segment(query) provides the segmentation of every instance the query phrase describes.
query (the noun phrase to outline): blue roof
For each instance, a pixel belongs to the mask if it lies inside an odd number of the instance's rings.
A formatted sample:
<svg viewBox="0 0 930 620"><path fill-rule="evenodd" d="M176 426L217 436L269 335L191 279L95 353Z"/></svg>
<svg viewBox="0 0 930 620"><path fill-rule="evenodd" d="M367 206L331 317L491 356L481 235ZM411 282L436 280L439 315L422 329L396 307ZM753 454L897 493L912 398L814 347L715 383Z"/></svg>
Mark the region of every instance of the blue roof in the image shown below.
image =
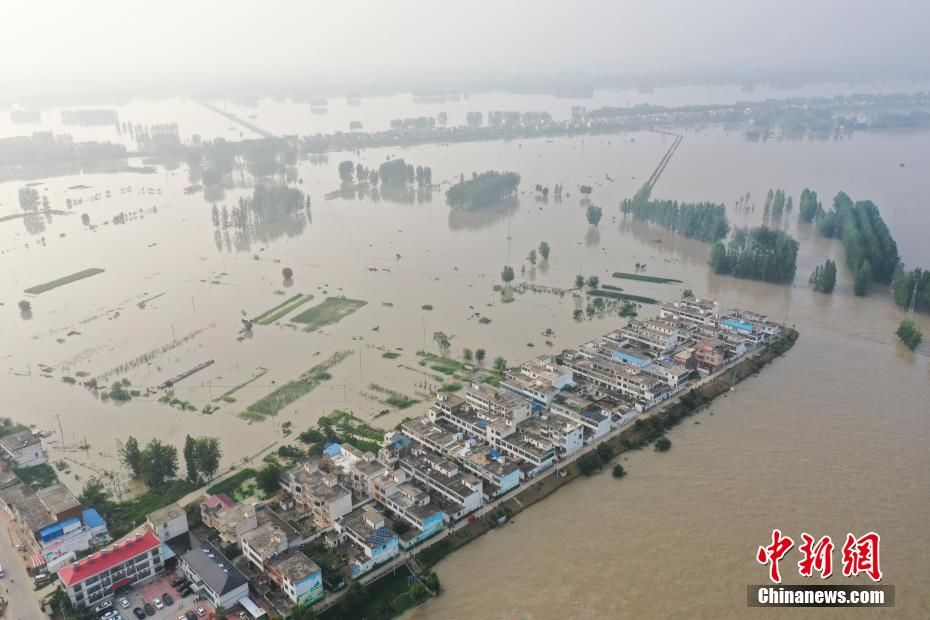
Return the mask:
<svg viewBox="0 0 930 620"><path fill-rule="evenodd" d="M731 327L738 330L752 332L753 330L753 326L752 324L742 320L731 319L723 320L723 324Z"/></svg>
<svg viewBox="0 0 930 620"><path fill-rule="evenodd" d="M85 526L92 528L102 526L106 526L106 522L94 508L88 508L83 511L82 515Z"/></svg>
<svg viewBox="0 0 930 620"><path fill-rule="evenodd" d="M323 454L327 456L338 456L341 452L341 444L333 442L327 445L323 450Z"/></svg>
<svg viewBox="0 0 930 620"><path fill-rule="evenodd" d="M540 403L536 402L533 402L531 406L533 412L534 411L535 412L544 409L544 405Z"/></svg>
<svg viewBox="0 0 930 620"><path fill-rule="evenodd" d="M498 459L500 456L499 452L495 450L493 450L489 452L489 457L493 459Z"/></svg>

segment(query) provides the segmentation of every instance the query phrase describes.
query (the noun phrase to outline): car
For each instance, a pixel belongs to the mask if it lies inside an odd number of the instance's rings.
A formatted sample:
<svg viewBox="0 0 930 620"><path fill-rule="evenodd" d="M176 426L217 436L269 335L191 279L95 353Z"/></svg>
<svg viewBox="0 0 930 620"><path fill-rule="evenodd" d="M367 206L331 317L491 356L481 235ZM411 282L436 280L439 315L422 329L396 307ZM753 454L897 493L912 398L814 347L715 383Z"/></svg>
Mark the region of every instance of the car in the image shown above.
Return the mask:
<svg viewBox="0 0 930 620"><path fill-rule="evenodd" d="M197 615L192 611L187 611L185 615L186 620L197 620Z"/></svg>
<svg viewBox="0 0 930 620"><path fill-rule="evenodd" d="M173 580L169 583L172 587L177 588L181 585L187 582L186 578L181 577Z"/></svg>
<svg viewBox="0 0 930 620"><path fill-rule="evenodd" d="M207 613L206 612L204 608L200 606L198 606L195 610L196 614L199 616L203 616Z"/></svg>
<svg viewBox="0 0 930 620"><path fill-rule="evenodd" d="M172 597L168 593L164 593L161 598L165 605L168 606L172 605L174 601Z"/></svg>
<svg viewBox="0 0 930 620"><path fill-rule="evenodd" d="M149 616L153 616L155 613L155 608L149 603L145 603L144 606L145 613Z"/></svg>
<svg viewBox="0 0 930 620"><path fill-rule="evenodd" d="M164 603L160 600L162 599L155 597L152 602L155 607L155 608L160 610L164 608Z"/></svg>
<svg viewBox="0 0 930 620"><path fill-rule="evenodd" d="M179 595L183 598L189 596L191 593L191 589L187 587L184 587L186 588L182 588L179 592Z"/></svg>
<svg viewBox="0 0 930 620"><path fill-rule="evenodd" d="M112 601L108 600L97 605L94 609L94 613L100 614L108 610L112 607Z"/></svg>
<svg viewBox="0 0 930 620"><path fill-rule="evenodd" d="M251 620L251 616L245 611L244 610L240 610L238 614L239 618L243 620Z"/></svg>
<svg viewBox="0 0 930 620"><path fill-rule="evenodd" d="M139 620L144 620L145 617L146 619L146 614L141 607L137 607L133 608L133 613L136 617Z"/></svg>
<svg viewBox="0 0 930 620"><path fill-rule="evenodd" d="M115 609L105 613L101 616L101 620L120 620L121 616L119 612Z"/></svg>
<svg viewBox="0 0 930 620"><path fill-rule="evenodd" d="M128 599L124 597L119 599L119 604L123 609L129 608L130 604Z"/></svg>

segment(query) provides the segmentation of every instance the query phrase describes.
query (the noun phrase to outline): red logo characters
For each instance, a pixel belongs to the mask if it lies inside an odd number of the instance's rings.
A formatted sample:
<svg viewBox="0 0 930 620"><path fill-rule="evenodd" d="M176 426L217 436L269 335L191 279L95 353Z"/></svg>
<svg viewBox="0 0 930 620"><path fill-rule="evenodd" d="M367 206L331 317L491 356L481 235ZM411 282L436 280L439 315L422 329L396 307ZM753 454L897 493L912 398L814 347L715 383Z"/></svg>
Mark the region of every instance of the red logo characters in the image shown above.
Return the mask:
<svg viewBox="0 0 930 620"><path fill-rule="evenodd" d="M842 573L848 578L865 572L876 583L882 579L879 557L880 536L873 531L857 538L853 533L848 533L842 549ZM816 571L823 580L829 577L833 574L833 553L835 546L830 536L824 536L817 540L809 533L801 533L802 542L798 548L803 557L798 563L799 575L806 577L812 577ZM777 584L781 583L779 563L794 546L794 540L777 529L772 530L772 539L769 545L758 548L756 559L760 564L769 566L769 577L772 582Z"/></svg>

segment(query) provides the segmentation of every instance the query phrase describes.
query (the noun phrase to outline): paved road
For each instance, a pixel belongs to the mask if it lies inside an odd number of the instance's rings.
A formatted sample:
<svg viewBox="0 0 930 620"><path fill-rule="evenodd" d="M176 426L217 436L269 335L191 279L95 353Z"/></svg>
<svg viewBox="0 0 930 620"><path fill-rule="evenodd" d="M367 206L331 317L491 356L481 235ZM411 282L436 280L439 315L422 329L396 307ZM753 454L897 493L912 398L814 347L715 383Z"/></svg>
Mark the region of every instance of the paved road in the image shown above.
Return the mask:
<svg viewBox="0 0 930 620"><path fill-rule="evenodd" d="M4 578L0 579L0 587L9 604L6 613L3 617L12 620L38 620L47 617L42 611L33 589L33 581L26 571L26 566L21 554L16 549L16 531L9 517L4 511L0 511L0 558L0 562L6 574Z"/></svg>

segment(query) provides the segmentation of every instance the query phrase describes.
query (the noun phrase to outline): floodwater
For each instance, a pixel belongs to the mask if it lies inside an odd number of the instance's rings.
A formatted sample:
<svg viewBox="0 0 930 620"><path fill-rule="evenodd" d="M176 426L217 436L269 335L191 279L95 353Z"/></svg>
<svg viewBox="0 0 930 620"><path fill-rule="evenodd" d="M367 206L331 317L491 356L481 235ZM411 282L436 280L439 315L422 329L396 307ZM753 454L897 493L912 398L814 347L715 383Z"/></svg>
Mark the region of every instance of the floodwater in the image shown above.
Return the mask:
<svg viewBox="0 0 930 620"><path fill-rule="evenodd" d="M616 204L641 186L672 141L668 135L639 132L612 135L364 150L361 156L333 153L326 164L300 163L301 188L313 199L309 220L288 230L257 231L247 243L214 228L203 194L187 195L188 170L57 177L35 187L56 210L67 211L66 198L84 200L67 215L0 221L0 385L5 397L4 415L51 431L51 458L71 461L64 482L78 491L89 476L116 468L116 440L157 437L180 446L186 434L220 436L225 467L283 440L282 423L290 421L298 432L337 406L385 427L425 410L425 403L374 419L384 408L372 383L423 399L434 380L417 365L416 349L436 350L431 335L439 329L452 336L452 352L482 347L513 362L582 342L615 326L620 319L571 320L578 299L527 292L506 305L492 289L505 263L515 266L517 280L568 288L578 273L610 281L610 273L646 263L647 273L682 279L681 286L613 281L629 292L670 301L688 287L723 304L760 310L801 330L795 349L696 418L670 434L674 447L667 455L645 452L627 457L629 476L619 483L606 475L575 483L438 565L446 594L410 614L417 618L511 617L746 616L745 587L766 575L753 556L776 527L793 535L880 532L885 583L897 586L897 611L908 617L927 615L928 523L930 344L908 352L892 334L904 314L882 293L855 299L838 243L817 237L791 213L785 226L802 242L794 286L779 286L714 276L705 266L709 247L622 217ZM926 171L930 166L930 135L923 133L858 134L841 141L746 142L739 132L689 130L654 192L657 197L726 202L734 224L760 224L766 189L783 186L797 200L803 186L815 188L826 203L837 190L877 201L908 265L930 265L930 248L920 236L930 228ZM350 158L372 168L390 155L431 168L442 189L427 195L325 200L323 195L338 188L337 163ZM187 340L120 375L144 390L211 358L215 363L174 387L197 411L180 411L149 397L111 404L61 380L85 371L93 377L188 336ZM310 334L279 324L255 327L252 338L237 339L242 318L257 315L299 292L363 299L369 304L335 325ZM453 178L488 169L513 169L524 177L516 204L480 213L449 211L441 193ZM354 353L330 371L333 378L271 420L250 423L236 416L246 405L341 349ZM809 290L806 276L828 256L840 265L837 291L829 297ZM26 288L94 266L106 272L32 297ZM577 191L580 183L594 186L592 200L606 211L598 230L588 227ZM269 371L210 416L198 411L212 399L251 378L261 368ZM18 182L0 183L0 217L18 213ZM543 239L553 248L549 262L532 268L523 257ZM566 186L564 200L538 201L531 190L537 184ZM239 183L212 199L231 208L249 188ZM748 191L756 211L735 213L732 203ZM137 214L122 224L104 223L120 212ZM29 297L32 315L22 317L16 302ZM293 284L281 281L285 265L295 270ZM400 349L400 359L383 359L383 351ZM97 226L93 231L81 223L82 212ZM930 334L930 316L917 319Z"/></svg>

